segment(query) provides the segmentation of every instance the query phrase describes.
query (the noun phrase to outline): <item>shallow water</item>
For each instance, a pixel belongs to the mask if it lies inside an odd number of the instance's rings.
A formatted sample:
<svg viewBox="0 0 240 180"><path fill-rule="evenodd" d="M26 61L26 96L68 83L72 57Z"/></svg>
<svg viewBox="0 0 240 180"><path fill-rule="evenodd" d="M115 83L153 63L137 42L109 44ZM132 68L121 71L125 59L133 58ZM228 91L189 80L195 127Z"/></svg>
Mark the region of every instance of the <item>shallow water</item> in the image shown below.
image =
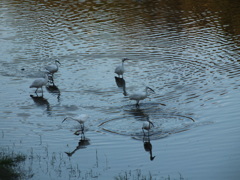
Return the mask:
<svg viewBox="0 0 240 180"><path fill-rule="evenodd" d="M239 59L240 30L239 2L214 0L199 3L191 0L187 1L129 1L131 0L105 2L101 1L11 1L3 0L0 7L2 12L0 17L1 35L1 58L0 77L1 115L0 121L1 133L1 147L26 154L28 158L24 165L33 179L112 179L120 174L130 173L133 180L141 173L145 176L150 175L158 179L170 178L177 179L183 178L190 179L239 179L240 154L239 149L239 106L240 90L239 73L240 68ZM54 63L55 58L62 63L54 77L54 84L43 88L43 98L39 89L38 96L29 87L35 78L42 77L45 65ZM82 137L72 134L81 127L74 121L61 122L67 116L74 116L82 113L90 115L89 120L85 123L87 140L78 142ZM125 95L144 88L150 86L156 93L149 93L149 98L141 101L139 109ZM150 142L152 146L152 155L156 157L151 161L151 154L144 149L144 144L148 139L143 137L142 124L148 118L156 125L150 132ZM130 59L124 63L126 71L123 79L115 77L114 70L124 56Z"/></svg>

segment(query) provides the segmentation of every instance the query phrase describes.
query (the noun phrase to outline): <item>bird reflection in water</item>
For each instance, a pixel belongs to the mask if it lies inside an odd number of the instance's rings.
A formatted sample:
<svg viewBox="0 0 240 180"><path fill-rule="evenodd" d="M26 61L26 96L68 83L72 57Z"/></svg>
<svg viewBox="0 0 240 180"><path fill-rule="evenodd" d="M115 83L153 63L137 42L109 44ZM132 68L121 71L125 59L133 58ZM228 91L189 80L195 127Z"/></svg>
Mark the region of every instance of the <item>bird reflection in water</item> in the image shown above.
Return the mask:
<svg viewBox="0 0 240 180"><path fill-rule="evenodd" d="M33 100L36 105L40 107L46 107L46 110L50 116L51 113L49 112L51 112L51 108L49 103L47 99L46 99L42 96L37 96L39 95L35 96L31 95L30 96Z"/></svg>
<svg viewBox="0 0 240 180"><path fill-rule="evenodd" d="M147 120L143 122L142 128L143 134L143 140L144 148L147 153L148 151L150 155L150 159L151 161L154 160L155 156L152 155L152 145L150 141L150 136L149 131L154 127L154 126L153 122L150 121L148 116L147 115ZM149 132L146 134L145 131Z"/></svg>
<svg viewBox="0 0 240 180"><path fill-rule="evenodd" d="M76 151L80 149L85 149L89 144L90 146L90 140L84 137L83 139L82 136L78 143L77 147L71 152L65 152L70 158Z"/></svg>
<svg viewBox="0 0 240 180"><path fill-rule="evenodd" d="M150 141L150 137L149 134L147 135L144 134L143 138L143 142L144 148L146 152L149 152L150 156L150 160L153 161L155 157L155 156L152 155L152 145Z"/></svg>
<svg viewBox="0 0 240 180"><path fill-rule="evenodd" d="M148 121L149 117L149 116L144 110L144 109L137 108L133 108L129 110L126 110L126 112L133 116L136 120L144 121Z"/></svg>
<svg viewBox="0 0 240 180"><path fill-rule="evenodd" d="M52 94L57 96L58 102L60 102L60 99L61 93L59 89L56 85L52 84L54 85L50 85L46 86L47 91Z"/></svg>
<svg viewBox="0 0 240 180"><path fill-rule="evenodd" d="M123 95L126 96L127 96L126 88L126 84L124 78L116 77L115 75L115 81L118 87L121 88L122 88L123 92Z"/></svg>
<svg viewBox="0 0 240 180"><path fill-rule="evenodd" d="M75 149L71 152L65 152L70 158L76 151L80 149L85 149L89 144L90 146L90 139L86 138L84 132L84 130L82 129L78 130L73 134L77 135L81 135L81 137L78 143L78 144Z"/></svg>
<svg viewBox="0 0 240 180"><path fill-rule="evenodd" d="M85 137L85 129L84 124L87 120L90 117L86 114L81 114L75 117L69 117L63 118L65 119L61 122L63 122L67 120L72 120L78 122L80 125L80 129L75 132L74 134L76 135L80 135L81 137L79 141L78 146L71 152L65 152L69 157L73 155L77 150L86 148L87 145L90 145L89 139Z"/></svg>

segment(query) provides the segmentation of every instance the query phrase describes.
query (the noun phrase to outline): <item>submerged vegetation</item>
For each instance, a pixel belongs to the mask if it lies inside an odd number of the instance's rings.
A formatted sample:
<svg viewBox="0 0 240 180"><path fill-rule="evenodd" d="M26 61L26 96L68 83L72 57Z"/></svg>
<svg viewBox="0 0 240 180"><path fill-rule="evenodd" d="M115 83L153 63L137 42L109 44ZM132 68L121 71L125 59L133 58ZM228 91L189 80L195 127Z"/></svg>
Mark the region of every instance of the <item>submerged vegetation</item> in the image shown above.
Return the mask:
<svg viewBox="0 0 240 180"><path fill-rule="evenodd" d="M72 180L79 179L86 180L97 179L101 179L101 176L105 174L112 167L109 167L107 156L105 156L105 160L101 161L97 150L96 148L95 161L90 169L81 169L78 164L72 164L71 158L63 158L68 156L63 153L55 153L57 152L50 153L48 146L46 146L43 154L38 154L31 148L28 155L24 155L21 153L17 153L12 151L8 148L7 150L0 149L0 180L10 180L27 179L42 178L47 179L52 177L56 177L58 179L68 179ZM171 180L175 179L180 180L185 180L179 172L179 177L175 176L174 177L166 176L161 176L159 172L153 172L155 173L143 171L139 169L132 170L123 170L119 172L115 172L116 174L112 174L112 179L119 180Z"/></svg>
<svg viewBox="0 0 240 180"><path fill-rule="evenodd" d="M0 179L9 180L13 180L20 179L25 176L23 172L24 171L20 169L19 164L20 163L26 160L26 156L25 156L21 154L7 154L2 151L0 154Z"/></svg>
<svg viewBox="0 0 240 180"><path fill-rule="evenodd" d="M175 178L171 178L168 174L168 177L159 176L157 177L153 177L153 176L150 171L148 174L143 174L141 170L139 169L137 169L132 171L133 170L126 171L119 173L119 175L114 177L115 180L177 180L178 178L177 179ZM184 180L184 179L180 173L179 172L179 180Z"/></svg>

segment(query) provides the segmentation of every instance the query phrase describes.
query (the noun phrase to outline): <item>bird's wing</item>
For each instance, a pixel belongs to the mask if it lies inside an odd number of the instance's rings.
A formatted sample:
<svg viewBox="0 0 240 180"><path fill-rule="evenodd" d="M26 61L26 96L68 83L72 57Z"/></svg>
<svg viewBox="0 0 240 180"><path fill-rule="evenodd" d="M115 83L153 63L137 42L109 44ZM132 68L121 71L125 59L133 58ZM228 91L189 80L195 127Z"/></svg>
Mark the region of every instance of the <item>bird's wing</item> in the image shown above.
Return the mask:
<svg viewBox="0 0 240 180"><path fill-rule="evenodd" d="M87 120L89 116L86 114L81 114L74 119L77 119L84 121Z"/></svg>
<svg viewBox="0 0 240 180"><path fill-rule="evenodd" d="M41 86L44 82L45 79L41 78L37 78L39 79L34 80L31 86L29 87L33 86L31 87L37 86Z"/></svg>
<svg viewBox="0 0 240 180"><path fill-rule="evenodd" d="M58 70L56 69L58 68L54 65L48 65L50 66L47 66L44 68L50 72Z"/></svg>
<svg viewBox="0 0 240 180"><path fill-rule="evenodd" d="M146 97L145 94L141 93L137 93L129 95L129 99L132 100L137 100L135 99L140 100L141 100L145 98Z"/></svg>
<svg viewBox="0 0 240 180"><path fill-rule="evenodd" d="M123 73L123 69L121 65L117 66L115 69L115 73Z"/></svg>
<svg viewBox="0 0 240 180"><path fill-rule="evenodd" d="M115 69L115 73L119 71L120 67L121 66L117 66Z"/></svg>

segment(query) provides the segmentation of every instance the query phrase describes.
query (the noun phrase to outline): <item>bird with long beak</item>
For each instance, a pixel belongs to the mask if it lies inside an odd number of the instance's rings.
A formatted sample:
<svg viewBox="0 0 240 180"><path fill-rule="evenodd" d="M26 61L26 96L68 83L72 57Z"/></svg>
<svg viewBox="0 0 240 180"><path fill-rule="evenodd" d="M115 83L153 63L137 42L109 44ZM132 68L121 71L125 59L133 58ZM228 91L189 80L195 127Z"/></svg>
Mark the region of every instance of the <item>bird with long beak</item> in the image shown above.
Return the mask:
<svg viewBox="0 0 240 180"><path fill-rule="evenodd" d="M79 135L81 130L82 135L83 133L84 135L84 124L89 117L87 114L80 114L80 115L73 118L74 117L69 117L63 118L65 119L61 122L63 122L67 120L73 120L79 123L81 127L80 131L79 130L74 133L75 135Z"/></svg>
<svg viewBox="0 0 240 180"><path fill-rule="evenodd" d="M153 89L147 86L145 89L145 92L138 92L131 94L128 96L130 100L135 100L136 102L136 107L139 107L139 104L140 100L143 100L148 97L149 93L148 95L148 90L152 90L150 91L155 92Z"/></svg>
<svg viewBox="0 0 240 180"><path fill-rule="evenodd" d="M53 83L53 78L54 72L55 74L58 70L59 69L59 65L61 65L61 63L57 60L55 60L55 64L49 65L44 68L48 71L49 71L50 76L51 75L49 78Z"/></svg>
<svg viewBox="0 0 240 180"><path fill-rule="evenodd" d="M142 128L142 130L145 137L145 133L144 130L148 131L148 135L149 137L149 132L152 127L154 127L154 124L149 120L148 120L144 122Z"/></svg>
<svg viewBox="0 0 240 180"><path fill-rule="evenodd" d="M126 60L130 60L127 58L123 58L122 60L122 64L116 67L115 69L115 73L118 74L118 77L122 76L122 78L125 71L124 67L124 63Z"/></svg>
<svg viewBox="0 0 240 180"><path fill-rule="evenodd" d="M44 85L45 87L48 82L48 72L45 72L45 77L35 79L30 86L30 88L37 88L35 92L37 95L37 91L40 87L42 90L42 96L43 94L43 88L42 88Z"/></svg>

